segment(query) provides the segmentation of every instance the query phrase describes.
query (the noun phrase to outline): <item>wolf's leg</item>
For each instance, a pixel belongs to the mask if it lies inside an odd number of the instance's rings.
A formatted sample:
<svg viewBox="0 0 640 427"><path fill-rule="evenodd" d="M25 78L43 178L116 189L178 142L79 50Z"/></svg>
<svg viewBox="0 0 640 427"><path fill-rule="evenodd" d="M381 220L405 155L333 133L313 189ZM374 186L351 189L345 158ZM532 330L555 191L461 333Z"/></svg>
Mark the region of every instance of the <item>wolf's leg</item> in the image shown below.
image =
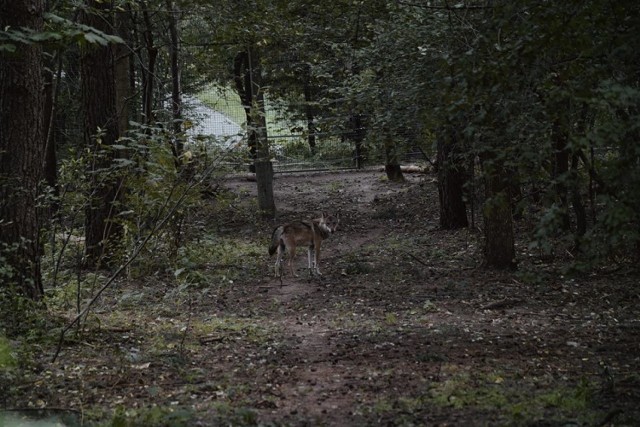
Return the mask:
<svg viewBox="0 0 640 427"><path fill-rule="evenodd" d="M289 268L292 276L294 277L298 277L298 275L294 273L293 262L295 255L295 247L290 247L288 251L289 258L288 261Z"/></svg>
<svg viewBox="0 0 640 427"><path fill-rule="evenodd" d="M315 245L315 250L314 265L316 274L320 276L321 275L322 275L319 269L320 251L320 243L319 243Z"/></svg>
<svg viewBox="0 0 640 427"><path fill-rule="evenodd" d="M281 245L279 245L277 249L277 255L275 264L274 268L275 272L275 277L279 277L282 278L283 269L282 268L282 260L283 250Z"/></svg>
<svg viewBox="0 0 640 427"><path fill-rule="evenodd" d="M308 263L309 275L311 276L315 267L315 263L313 260L313 248L314 247L310 246L306 249L308 249Z"/></svg>

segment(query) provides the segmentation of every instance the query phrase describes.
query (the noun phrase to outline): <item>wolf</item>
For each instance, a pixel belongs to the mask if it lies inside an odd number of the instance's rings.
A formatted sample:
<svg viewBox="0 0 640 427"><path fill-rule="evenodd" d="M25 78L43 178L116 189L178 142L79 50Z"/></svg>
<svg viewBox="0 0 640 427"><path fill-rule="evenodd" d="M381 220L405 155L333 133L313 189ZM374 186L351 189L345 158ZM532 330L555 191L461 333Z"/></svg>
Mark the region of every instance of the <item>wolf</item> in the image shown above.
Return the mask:
<svg viewBox="0 0 640 427"><path fill-rule="evenodd" d="M321 243L337 230L340 218L323 212L320 217L309 221L299 220L286 224L278 226L273 230L271 242L269 249L269 254L272 255L277 252L277 256L275 264L275 277L282 277L282 272L281 265L283 253L286 251L288 255L288 264L291 274L297 278L292 265L297 246L306 246L308 251L308 267L311 273L315 272L317 275L321 275L319 268L320 253Z"/></svg>

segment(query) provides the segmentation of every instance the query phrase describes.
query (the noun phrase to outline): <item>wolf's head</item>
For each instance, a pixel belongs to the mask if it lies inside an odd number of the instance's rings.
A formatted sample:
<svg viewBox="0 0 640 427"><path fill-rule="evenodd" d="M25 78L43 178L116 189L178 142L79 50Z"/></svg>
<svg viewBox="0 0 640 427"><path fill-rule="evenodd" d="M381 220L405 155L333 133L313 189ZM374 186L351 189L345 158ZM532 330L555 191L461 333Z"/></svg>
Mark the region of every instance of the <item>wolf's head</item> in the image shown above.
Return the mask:
<svg viewBox="0 0 640 427"><path fill-rule="evenodd" d="M337 230L340 220L338 215L334 216L323 212L318 220L319 226L326 232L330 234L334 233Z"/></svg>

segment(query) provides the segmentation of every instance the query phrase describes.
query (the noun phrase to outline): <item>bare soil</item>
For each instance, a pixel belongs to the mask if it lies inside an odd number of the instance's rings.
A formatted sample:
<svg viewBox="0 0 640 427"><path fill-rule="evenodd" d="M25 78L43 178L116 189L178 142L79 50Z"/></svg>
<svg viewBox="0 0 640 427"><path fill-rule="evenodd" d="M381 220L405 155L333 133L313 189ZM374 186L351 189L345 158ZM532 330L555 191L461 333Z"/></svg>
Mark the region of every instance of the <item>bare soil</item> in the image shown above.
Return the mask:
<svg viewBox="0 0 640 427"><path fill-rule="evenodd" d="M518 243L519 271L494 271L481 268L482 234L475 230L443 231L438 228L438 202L434 176L411 173L403 184L387 182L382 171L277 175L275 185L278 219L268 221L255 219L255 184L239 176L224 183L233 196L231 203L215 217L200 217L202 231L216 228L218 236L263 248L259 255L249 252L229 269L236 273L229 279L214 274L225 262L213 259L198 268L218 279L178 291L161 274L140 280L124 280L105 295L88 319L84 334L68 337L58 362L49 363L56 344L44 345L31 374L7 394L5 408L46 409L46 415L70 414L84 423L103 417L129 425L419 425L439 426L536 425L640 425L640 290L637 273L562 275L563 258L542 261ZM340 214L340 228L323 246L320 277L308 277L305 251L299 251L296 263L300 277L273 278L273 259L266 254L272 229L279 223L313 217L322 211Z"/></svg>

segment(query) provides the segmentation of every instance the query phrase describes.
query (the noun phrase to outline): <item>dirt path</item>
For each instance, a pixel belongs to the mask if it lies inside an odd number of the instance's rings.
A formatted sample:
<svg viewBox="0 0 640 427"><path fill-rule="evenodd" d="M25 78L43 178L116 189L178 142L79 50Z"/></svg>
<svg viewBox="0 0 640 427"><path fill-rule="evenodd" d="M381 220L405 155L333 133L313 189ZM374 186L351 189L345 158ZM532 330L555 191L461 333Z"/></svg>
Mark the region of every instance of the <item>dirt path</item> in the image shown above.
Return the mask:
<svg viewBox="0 0 640 427"><path fill-rule="evenodd" d="M568 276L562 273L562 262L541 264L518 242L521 269L516 273L487 271L480 268L480 234L466 230L451 232L439 230L437 196L433 176L409 175L407 184L390 184L379 171L278 176L275 185L278 219L254 222L255 184L238 177L225 183L236 196L225 206L229 215L209 238L216 245L198 247L206 260L194 270L201 279L182 289L157 273L110 290L89 320L86 333L67 342L60 362L51 365L46 358L52 348L42 348L43 359L23 385L15 387L7 406L20 406L68 408L74 414L124 417L133 425L547 425L637 425L640 418L640 295L637 276L629 274ZM316 216L321 211L340 212L340 230L323 245L322 278L305 278L306 254L298 254L299 278L284 277L283 287L273 275L273 259L266 254L271 231L279 223ZM224 251L215 256L205 252L230 241L239 257L226 262Z"/></svg>
<svg viewBox="0 0 640 427"><path fill-rule="evenodd" d="M638 415L629 398L640 397L635 371L640 365L637 357L618 353L619 340L639 350L638 291L619 291L633 282L633 277L616 278L617 283L583 277L579 279L557 276L552 267L537 269L533 276L478 270L480 235L464 231L454 233L437 230L437 193L431 176L409 176L406 184L387 183L378 171L355 174L320 174L309 177L293 176L278 178L276 195L280 222L326 210L342 214L341 230L326 244L323 259L324 278L309 281L285 278L283 288L274 280L266 295L278 308L267 316L278 328L282 339L275 365L289 367L288 376L280 378L274 406L260 413L259 419L297 424L312 421L330 424L407 423L483 425L511 423L522 418L547 423L601 421L613 415L629 420ZM630 385L623 391L612 387L607 376L616 369L615 377ZM306 255L298 255L298 266L306 266ZM620 315L628 325L619 330Z"/></svg>

